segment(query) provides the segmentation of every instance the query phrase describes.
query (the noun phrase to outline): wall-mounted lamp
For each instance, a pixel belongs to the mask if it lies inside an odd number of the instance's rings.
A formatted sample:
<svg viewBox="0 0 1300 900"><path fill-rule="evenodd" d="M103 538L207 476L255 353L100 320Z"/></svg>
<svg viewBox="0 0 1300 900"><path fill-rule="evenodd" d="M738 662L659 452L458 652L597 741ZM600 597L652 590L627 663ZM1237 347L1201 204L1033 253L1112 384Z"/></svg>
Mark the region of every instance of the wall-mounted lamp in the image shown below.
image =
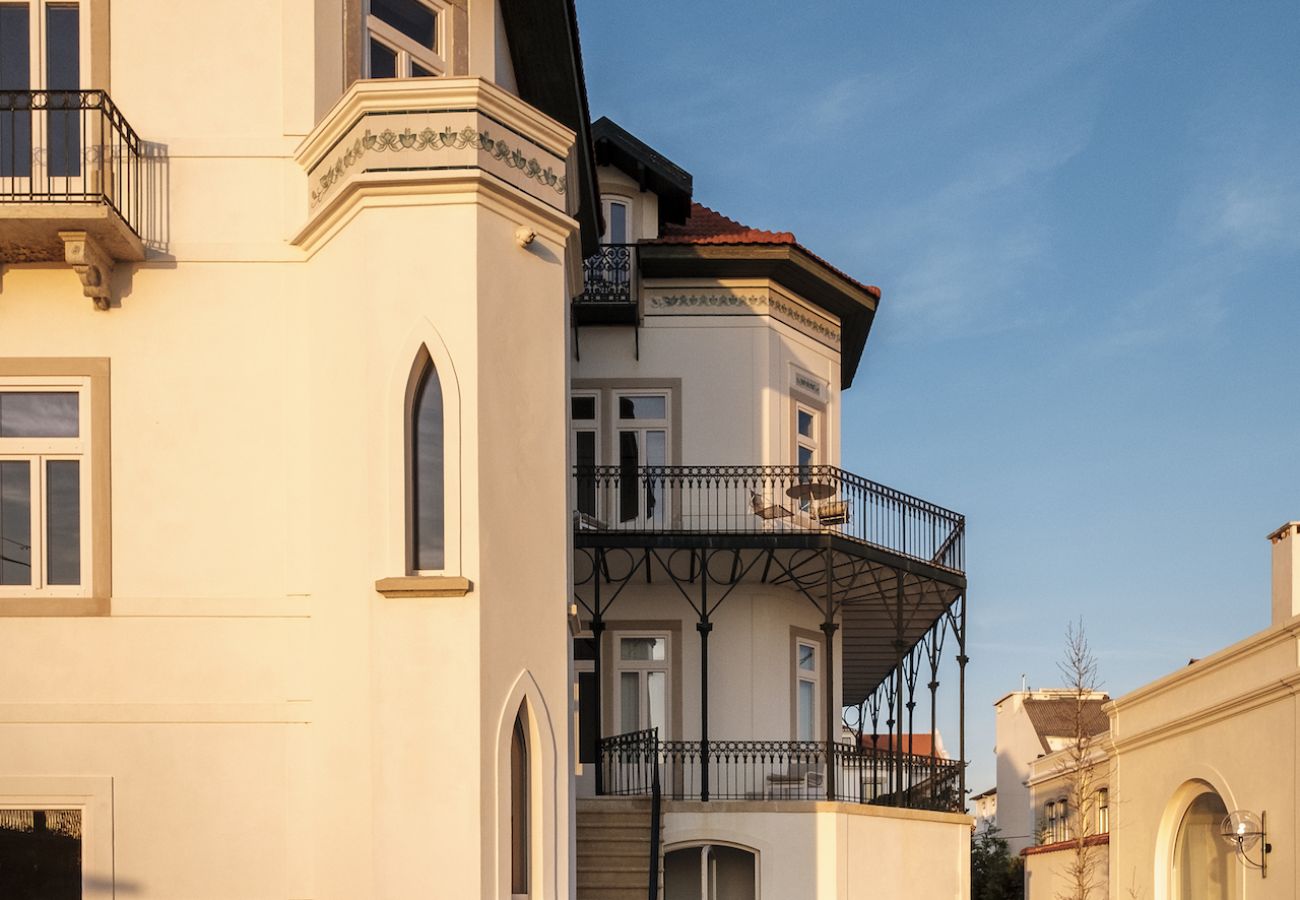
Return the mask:
<svg viewBox="0 0 1300 900"><path fill-rule="evenodd" d="M1257 814L1244 810L1230 812L1222 822L1220 828L1220 837L1235 849L1237 855L1244 865L1261 870L1261 877L1267 877L1267 856L1272 849L1267 840L1266 829L1266 813ZM1258 863L1248 855L1258 845L1262 844Z"/></svg>

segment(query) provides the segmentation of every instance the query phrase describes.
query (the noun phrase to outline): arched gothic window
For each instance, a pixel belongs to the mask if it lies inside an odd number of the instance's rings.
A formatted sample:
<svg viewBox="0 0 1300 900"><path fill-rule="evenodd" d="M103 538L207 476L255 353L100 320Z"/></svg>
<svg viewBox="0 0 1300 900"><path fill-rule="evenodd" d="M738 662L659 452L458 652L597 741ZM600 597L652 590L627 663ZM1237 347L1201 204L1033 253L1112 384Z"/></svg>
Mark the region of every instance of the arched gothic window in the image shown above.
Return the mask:
<svg viewBox="0 0 1300 900"><path fill-rule="evenodd" d="M444 455L445 433L442 389L436 369L427 352L422 352L416 363L417 375L411 395L408 419L408 490L410 569L416 573L442 570L445 566L445 472Z"/></svg>
<svg viewBox="0 0 1300 900"><path fill-rule="evenodd" d="M510 763L511 833L511 873L512 895L519 897L528 895L530 888L530 801L529 752L524 711L522 708L516 718L511 743Z"/></svg>

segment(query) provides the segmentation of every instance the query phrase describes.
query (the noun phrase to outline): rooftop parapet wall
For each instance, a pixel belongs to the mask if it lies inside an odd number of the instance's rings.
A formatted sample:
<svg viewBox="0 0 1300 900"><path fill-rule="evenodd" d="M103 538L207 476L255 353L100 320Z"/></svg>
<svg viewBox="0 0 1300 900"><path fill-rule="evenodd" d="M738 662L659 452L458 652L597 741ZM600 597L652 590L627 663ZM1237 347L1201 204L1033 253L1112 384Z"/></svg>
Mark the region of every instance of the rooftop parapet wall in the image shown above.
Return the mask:
<svg viewBox="0 0 1300 900"><path fill-rule="evenodd" d="M1272 552L1272 623L1276 625L1300 614L1300 521L1290 521L1269 535Z"/></svg>

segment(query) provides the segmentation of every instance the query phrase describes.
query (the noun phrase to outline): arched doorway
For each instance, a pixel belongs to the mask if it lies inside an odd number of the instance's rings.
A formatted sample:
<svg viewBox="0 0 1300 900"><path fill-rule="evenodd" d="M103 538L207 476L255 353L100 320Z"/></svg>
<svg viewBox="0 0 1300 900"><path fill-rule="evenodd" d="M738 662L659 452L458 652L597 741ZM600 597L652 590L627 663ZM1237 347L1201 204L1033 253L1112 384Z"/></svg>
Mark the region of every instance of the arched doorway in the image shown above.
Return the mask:
<svg viewBox="0 0 1300 900"><path fill-rule="evenodd" d="M1211 789L1195 797L1180 820L1174 846L1172 879L1174 900L1240 900L1240 868L1229 845L1219 837L1220 825L1229 813L1220 795Z"/></svg>
<svg viewBox="0 0 1300 900"><path fill-rule="evenodd" d="M669 850L664 856L664 900L757 900L757 854L745 848L718 844L705 844Z"/></svg>

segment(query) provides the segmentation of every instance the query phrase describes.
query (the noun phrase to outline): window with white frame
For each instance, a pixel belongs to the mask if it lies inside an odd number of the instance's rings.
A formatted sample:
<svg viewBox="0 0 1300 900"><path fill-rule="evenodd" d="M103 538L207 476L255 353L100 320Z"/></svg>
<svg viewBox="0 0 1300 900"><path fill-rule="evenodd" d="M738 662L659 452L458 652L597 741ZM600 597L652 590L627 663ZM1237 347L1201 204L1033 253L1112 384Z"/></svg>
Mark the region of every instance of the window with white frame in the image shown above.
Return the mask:
<svg viewBox="0 0 1300 900"><path fill-rule="evenodd" d="M1067 799L1063 798L1057 802L1057 831L1054 840L1058 842L1068 840L1070 828L1069 817L1069 804Z"/></svg>
<svg viewBox="0 0 1300 900"><path fill-rule="evenodd" d="M619 474L619 522L625 522L641 519L647 524L662 526L667 517L664 473L654 470L668 465L670 398L667 392L638 392L617 392L615 399L617 421L616 425Z"/></svg>
<svg viewBox="0 0 1300 900"><path fill-rule="evenodd" d="M795 671L796 739L802 741L812 741L817 739L817 712L820 687L820 649L817 643L810 640L797 639L795 643Z"/></svg>
<svg viewBox="0 0 1300 900"><path fill-rule="evenodd" d="M624 198L610 197L602 200L605 223L605 228L601 243L606 244L617 245L632 243L631 215L632 205L630 201Z"/></svg>
<svg viewBox="0 0 1300 900"><path fill-rule="evenodd" d="M669 849L664 856L664 893L666 898L690 898L694 900L758 900L758 855L753 850L727 845L707 844L705 845Z"/></svg>
<svg viewBox="0 0 1300 900"><path fill-rule="evenodd" d="M620 734L657 727L661 739L667 737L669 688L669 635L662 633L631 634L623 633L615 636L617 649L615 671L617 686L615 692L615 719Z"/></svg>
<svg viewBox="0 0 1300 900"><path fill-rule="evenodd" d="M1055 802L1048 802L1045 807L1044 822L1043 826L1042 843L1047 844L1055 842L1056 827L1057 823L1056 816L1056 806Z"/></svg>
<svg viewBox="0 0 1300 900"><path fill-rule="evenodd" d="M76 91L82 88L83 73L88 71L88 20L78 3L35 0L28 2L0 2L0 91ZM43 106L45 112L38 114L14 106L0 128L0 177L20 179L35 178L79 178L82 173L82 139L78 98L55 94Z"/></svg>
<svg viewBox="0 0 1300 900"><path fill-rule="evenodd" d="M91 589L90 545L92 537L90 459L90 378L82 377L33 379L0 378L0 596L63 597L89 596Z"/></svg>
<svg viewBox="0 0 1300 900"><path fill-rule="evenodd" d="M445 6L432 0L366 0L366 76L373 79L423 77L430 77L444 74L447 55L444 49L446 22Z"/></svg>
<svg viewBox="0 0 1300 900"><path fill-rule="evenodd" d="M1105 834L1109 832L1109 793L1107 788L1102 788L1097 791L1096 799L1097 813L1096 834Z"/></svg>

